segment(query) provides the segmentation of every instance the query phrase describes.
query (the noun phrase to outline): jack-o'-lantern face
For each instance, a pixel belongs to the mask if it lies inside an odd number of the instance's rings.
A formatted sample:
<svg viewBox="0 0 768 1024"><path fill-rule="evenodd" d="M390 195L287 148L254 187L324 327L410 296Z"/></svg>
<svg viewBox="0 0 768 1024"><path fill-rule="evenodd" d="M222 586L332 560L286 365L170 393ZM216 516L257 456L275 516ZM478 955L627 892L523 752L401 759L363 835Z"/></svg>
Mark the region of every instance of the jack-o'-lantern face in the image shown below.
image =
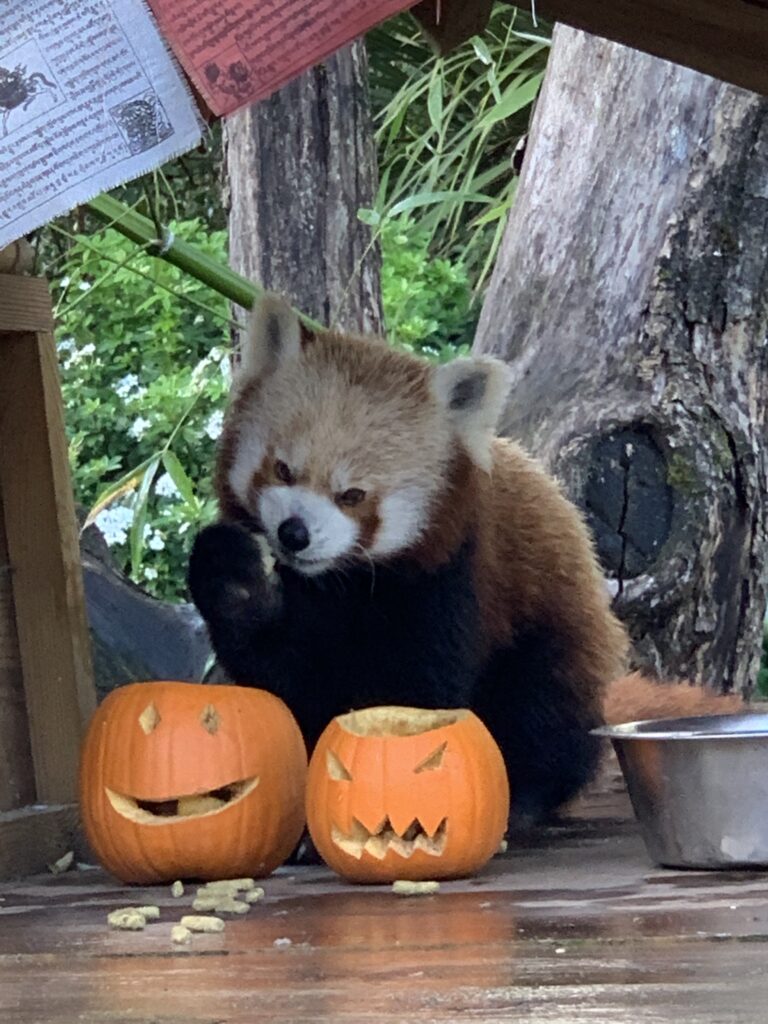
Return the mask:
<svg viewBox="0 0 768 1024"><path fill-rule="evenodd" d="M285 705L268 692L231 686L211 687L177 682L137 683L116 690L103 701L90 724L82 749L80 785L83 820L89 842L103 866L125 881L148 882L188 877L215 878L267 874L283 861L299 838L303 827L303 790L306 774L306 752L298 727Z"/></svg>
<svg viewBox="0 0 768 1024"><path fill-rule="evenodd" d="M495 852L506 828L509 805L507 776L499 749L481 721L469 711L435 711L409 708L385 707L354 712L333 720L320 739L310 763L307 797L307 820L315 844L328 865L352 881L380 881L453 877L477 871Z"/></svg>

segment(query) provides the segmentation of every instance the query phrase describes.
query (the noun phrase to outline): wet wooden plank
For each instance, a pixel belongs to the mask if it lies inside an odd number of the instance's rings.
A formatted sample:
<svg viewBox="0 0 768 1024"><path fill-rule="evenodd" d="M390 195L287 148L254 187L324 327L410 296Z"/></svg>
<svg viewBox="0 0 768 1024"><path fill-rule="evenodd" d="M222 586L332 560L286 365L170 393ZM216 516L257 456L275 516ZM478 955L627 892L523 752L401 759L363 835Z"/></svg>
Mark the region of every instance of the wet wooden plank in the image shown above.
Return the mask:
<svg viewBox="0 0 768 1024"><path fill-rule="evenodd" d="M768 995L768 975L764 968L768 930L768 874L683 873L657 870L649 863L633 823L575 822L496 859L479 878L444 884L437 897L400 899L383 887L351 887L321 868L285 868L263 883L268 896L243 919L230 921L223 935L197 936L190 947L174 948L169 927L186 910L192 894L174 901L167 887L126 889L94 870L0 886L0 1020L14 1024L228 1024L337 1022L355 1024L531 1021L547 1024L721 1024L754 1024L756 1010ZM109 932L105 913L119 905L147 902L161 904L163 920L136 934Z"/></svg>

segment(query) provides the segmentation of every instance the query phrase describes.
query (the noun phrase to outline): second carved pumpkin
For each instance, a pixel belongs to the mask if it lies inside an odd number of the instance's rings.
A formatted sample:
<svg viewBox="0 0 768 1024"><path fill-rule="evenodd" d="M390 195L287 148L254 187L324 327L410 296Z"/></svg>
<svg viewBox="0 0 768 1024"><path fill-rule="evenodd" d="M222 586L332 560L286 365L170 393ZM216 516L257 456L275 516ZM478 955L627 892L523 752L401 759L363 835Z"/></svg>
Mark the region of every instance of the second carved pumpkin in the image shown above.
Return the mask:
<svg viewBox="0 0 768 1024"><path fill-rule="evenodd" d="M321 736L310 763L307 792L307 820L312 839L327 864L350 881L385 882L398 879L421 880L466 876L480 869L498 849L508 821L509 790L505 766L499 748L482 722L469 710L431 710L395 707L380 707L353 712L333 720Z"/></svg>

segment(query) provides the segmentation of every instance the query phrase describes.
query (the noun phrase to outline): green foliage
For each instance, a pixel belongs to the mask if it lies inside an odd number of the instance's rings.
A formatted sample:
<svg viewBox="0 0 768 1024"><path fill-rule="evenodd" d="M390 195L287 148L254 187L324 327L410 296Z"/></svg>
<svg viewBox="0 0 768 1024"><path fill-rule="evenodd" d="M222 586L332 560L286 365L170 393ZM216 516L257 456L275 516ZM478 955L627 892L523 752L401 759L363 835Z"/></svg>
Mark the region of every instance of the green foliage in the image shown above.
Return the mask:
<svg viewBox="0 0 768 1024"><path fill-rule="evenodd" d="M408 217L387 221L381 232L382 256L381 286L388 337L394 343L431 358L442 360L467 352L472 341L479 308L472 305L472 290L463 262L429 257L429 232L415 226Z"/></svg>
<svg viewBox="0 0 768 1024"><path fill-rule="evenodd" d="M539 89L549 50L548 30L534 26L530 16L505 4L496 4L487 31L445 57L437 60L408 15L388 21L368 35L371 75L371 93L376 121L379 152L380 188L373 212L378 223L418 209L418 224L428 235L430 253L443 257L460 256L475 287L481 287L491 270L518 179L512 162L517 145L527 132L532 106Z"/></svg>
<svg viewBox="0 0 768 1024"><path fill-rule="evenodd" d="M76 235L68 248L53 289L57 303L57 335L72 468L77 498L104 531L117 559L136 581L163 597L181 597L184 591L184 568L191 532L214 516L214 505L210 479L215 444L228 385L228 302L168 264L158 261L111 229L92 235ZM225 232L208 232L199 219L175 224L172 229L218 259L225 261Z"/></svg>

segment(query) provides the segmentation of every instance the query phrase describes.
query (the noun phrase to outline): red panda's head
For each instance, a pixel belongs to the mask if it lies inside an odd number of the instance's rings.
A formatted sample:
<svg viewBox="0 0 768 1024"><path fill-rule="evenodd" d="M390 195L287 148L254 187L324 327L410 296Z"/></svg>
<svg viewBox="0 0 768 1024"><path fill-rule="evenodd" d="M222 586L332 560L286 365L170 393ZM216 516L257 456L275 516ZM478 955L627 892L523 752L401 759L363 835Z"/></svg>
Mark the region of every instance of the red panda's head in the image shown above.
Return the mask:
<svg viewBox="0 0 768 1024"><path fill-rule="evenodd" d="M243 347L221 443L217 484L223 515L251 524L263 532L279 560L309 576L355 561L387 558L411 549L427 532L452 463L459 453L485 471L490 468L492 439L509 384L505 366L492 359L464 359L436 367L378 340L342 337L330 332L303 338L298 317L282 299L269 294L257 306Z"/></svg>

